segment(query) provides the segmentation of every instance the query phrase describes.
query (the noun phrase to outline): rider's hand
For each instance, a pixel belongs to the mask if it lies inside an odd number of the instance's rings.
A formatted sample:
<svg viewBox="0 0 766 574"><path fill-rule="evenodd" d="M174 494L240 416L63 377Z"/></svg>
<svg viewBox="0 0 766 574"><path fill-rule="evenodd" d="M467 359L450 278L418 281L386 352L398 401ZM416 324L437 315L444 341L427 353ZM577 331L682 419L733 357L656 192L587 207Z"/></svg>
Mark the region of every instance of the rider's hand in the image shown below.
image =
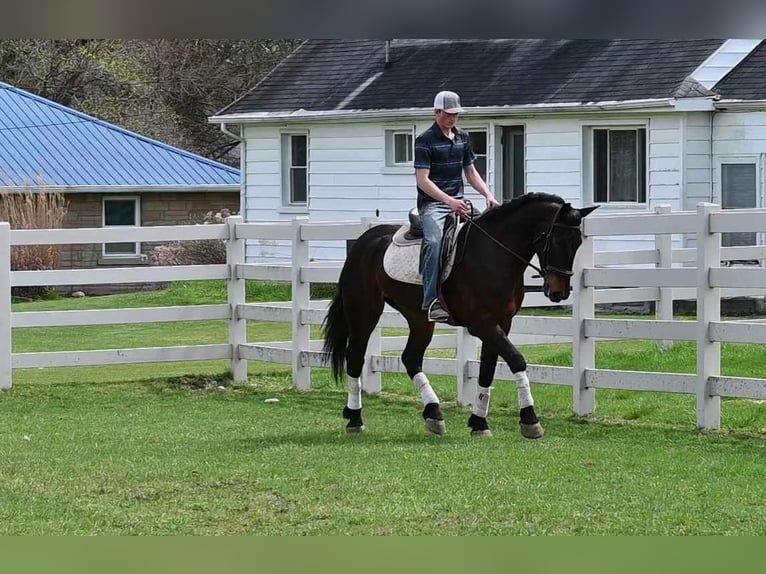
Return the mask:
<svg viewBox="0 0 766 574"><path fill-rule="evenodd" d="M450 208L453 211L462 216L465 216L469 214L469 209L468 205L464 200L455 198L451 198L448 204Z"/></svg>
<svg viewBox="0 0 766 574"><path fill-rule="evenodd" d="M497 201L494 196L490 191L486 197L486 207L489 209L496 207L500 205L498 201Z"/></svg>

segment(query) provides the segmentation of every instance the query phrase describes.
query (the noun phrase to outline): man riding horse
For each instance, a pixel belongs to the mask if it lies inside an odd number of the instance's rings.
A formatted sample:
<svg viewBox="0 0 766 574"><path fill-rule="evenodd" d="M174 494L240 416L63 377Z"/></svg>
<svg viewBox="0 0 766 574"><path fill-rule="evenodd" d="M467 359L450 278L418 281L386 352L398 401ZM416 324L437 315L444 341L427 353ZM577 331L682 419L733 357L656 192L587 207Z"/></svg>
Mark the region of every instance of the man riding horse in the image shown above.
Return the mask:
<svg viewBox="0 0 766 574"><path fill-rule="evenodd" d="M456 127L459 114L463 112L458 94L450 91L441 91L435 96L434 103L435 123L416 138L414 167L416 171L417 189L417 206L422 222L424 239L421 254L421 268L423 287L423 310L427 310L429 321L446 322L450 315L439 300L439 286L441 270L441 246L445 219L453 212L465 217L469 212L469 204L463 200L463 171L470 185L485 197L488 208L498 206L497 202L475 167L475 157L467 132Z"/></svg>

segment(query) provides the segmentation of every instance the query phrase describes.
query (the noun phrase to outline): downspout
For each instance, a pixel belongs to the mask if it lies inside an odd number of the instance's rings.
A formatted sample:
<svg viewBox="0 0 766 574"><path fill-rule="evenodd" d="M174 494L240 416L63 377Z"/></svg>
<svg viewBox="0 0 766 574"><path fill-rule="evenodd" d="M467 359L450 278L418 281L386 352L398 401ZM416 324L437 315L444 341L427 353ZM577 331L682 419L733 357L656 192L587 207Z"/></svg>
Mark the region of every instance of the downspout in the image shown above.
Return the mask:
<svg viewBox="0 0 766 574"><path fill-rule="evenodd" d="M246 184L245 180L246 166L246 140L240 135L234 133L228 129L226 123L221 123L220 126L221 131L239 142L240 148L240 184L239 215L243 217L243 221L246 221Z"/></svg>
<svg viewBox="0 0 766 574"><path fill-rule="evenodd" d="M709 195L711 203L714 203L715 186L714 183L714 167L713 144L714 117L717 111L714 108L710 115L709 138L709 171L710 193Z"/></svg>

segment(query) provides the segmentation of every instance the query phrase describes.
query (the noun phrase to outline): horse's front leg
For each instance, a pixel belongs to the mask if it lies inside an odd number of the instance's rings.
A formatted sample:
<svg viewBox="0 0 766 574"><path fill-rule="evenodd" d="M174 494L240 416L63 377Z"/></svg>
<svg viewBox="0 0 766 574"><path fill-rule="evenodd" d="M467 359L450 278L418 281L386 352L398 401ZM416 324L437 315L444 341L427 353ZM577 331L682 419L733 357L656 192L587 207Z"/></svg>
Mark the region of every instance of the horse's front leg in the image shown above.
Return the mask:
<svg viewBox="0 0 766 574"><path fill-rule="evenodd" d="M481 350L479 376L476 396L472 406L472 413L469 418L467 424L471 429L471 436L476 437L492 435L487 419L489 410L489 405L491 392L491 388L497 364L498 353L492 345L483 342Z"/></svg>
<svg viewBox="0 0 766 574"><path fill-rule="evenodd" d="M539 438L543 436L544 432L534 409L534 403L526 370L526 361L523 356L511 342L504 330L498 325L485 323L472 325L468 327L471 334L482 340L482 360L480 369L479 394L484 389L488 389L494 374L495 367L484 366L484 347L489 345L491 351L502 357L509 366L517 382L517 386L520 414L520 426L522 435L527 438ZM482 384L482 369L486 369L489 379L489 384ZM487 392L486 400L488 405L489 396ZM477 414L476 409L475 405L473 414Z"/></svg>
<svg viewBox="0 0 766 574"><path fill-rule="evenodd" d="M408 340L402 355L402 361L406 368L408 374L412 380L421 396L424 407L422 414L427 430L438 435L446 434L446 427L438 396L433 389L422 367L423 359L426 350L432 339L435 324L426 320L424 313L412 313L406 316L410 329Z"/></svg>

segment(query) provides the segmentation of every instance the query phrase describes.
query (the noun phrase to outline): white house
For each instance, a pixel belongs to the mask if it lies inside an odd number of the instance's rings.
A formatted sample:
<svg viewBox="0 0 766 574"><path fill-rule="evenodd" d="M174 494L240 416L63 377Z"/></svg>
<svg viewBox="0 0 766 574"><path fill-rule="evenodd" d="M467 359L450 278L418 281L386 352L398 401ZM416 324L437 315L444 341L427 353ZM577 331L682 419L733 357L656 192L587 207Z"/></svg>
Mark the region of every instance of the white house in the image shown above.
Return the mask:
<svg viewBox="0 0 766 574"><path fill-rule="evenodd" d="M653 210L657 204L671 204L674 210L693 209L700 200L720 203L726 208L763 206L763 159L766 152L766 43L756 40L308 40L243 97L209 119L242 141L242 212L248 221L276 221L307 214L312 220L358 220L364 216L404 221L416 198L412 152L414 136L431 125L433 95L443 88L458 92L466 109L458 124L470 132L479 167L497 197L506 200L530 191L553 192L578 205L602 204L597 214ZM288 248L277 243L253 242L247 246L249 262L288 258ZM598 243L597 251L648 248L650 237L636 236ZM317 259L344 259L345 245L329 243L316 246L311 255ZM729 244L753 243L755 234L732 234ZM483 209L483 199L469 188L468 197Z"/></svg>

